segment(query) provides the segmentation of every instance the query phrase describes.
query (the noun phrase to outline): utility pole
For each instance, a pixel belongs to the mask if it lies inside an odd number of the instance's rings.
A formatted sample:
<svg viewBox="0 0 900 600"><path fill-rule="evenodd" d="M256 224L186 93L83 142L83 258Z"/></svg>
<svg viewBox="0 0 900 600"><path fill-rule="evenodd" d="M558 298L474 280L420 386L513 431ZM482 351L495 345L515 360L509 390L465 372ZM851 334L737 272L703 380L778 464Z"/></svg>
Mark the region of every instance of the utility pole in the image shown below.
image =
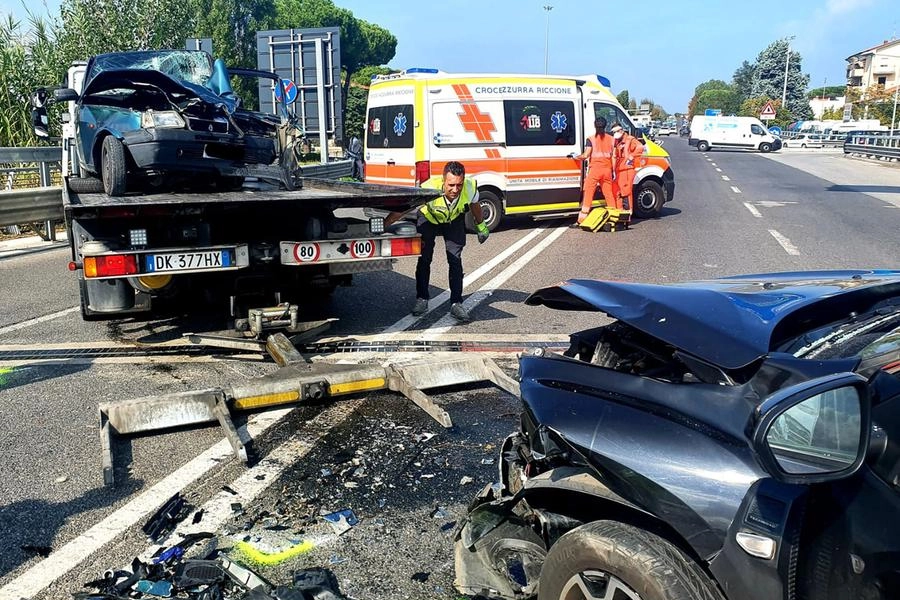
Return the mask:
<svg viewBox="0 0 900 600"><path fill-rule="evenodd" d="M790 43L794 38L796 36L790 36L787 40L787 47L786 60L783 91L782 100L781 106L783 110L786 108L786 96L787 88L788 72L790 57Z"/></svg>
<svg viewBox="0 0 900 600"><path fill-rule="evenodd" d="M545 40L545 74L549 74L549 43L550 21L550 12L554 7L551 5L544 5L543 8L547 13L546 31Z"/></svg>

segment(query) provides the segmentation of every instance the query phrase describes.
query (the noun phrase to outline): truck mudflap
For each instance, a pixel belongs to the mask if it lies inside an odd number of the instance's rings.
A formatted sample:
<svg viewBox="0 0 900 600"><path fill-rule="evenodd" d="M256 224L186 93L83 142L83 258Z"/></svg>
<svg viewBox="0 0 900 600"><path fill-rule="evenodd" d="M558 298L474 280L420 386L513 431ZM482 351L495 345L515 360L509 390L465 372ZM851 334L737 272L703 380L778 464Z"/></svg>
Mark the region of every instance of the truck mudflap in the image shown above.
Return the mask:
<svg viewBox="0 0 900 600"><path fill-rule="evenodd" d="M307 362L284 334L274 334L264 344L265 349L282 368L266 376L229 386L114 402L100 403L99 410L103 473L105 485L114 485L113 434L126 435L219 422L237 458L247 461L246 450L231 419L231 412L259 410L276 406L383 390L399 392L418 406L444 427L452 427L450 415L427 396L422 390L479 382L491 382L511 394L519 396L519 384L504 373L494 361L487 357L469 356L376 364L339 364ZM244 341L253 344L263 343Z"/></svg>

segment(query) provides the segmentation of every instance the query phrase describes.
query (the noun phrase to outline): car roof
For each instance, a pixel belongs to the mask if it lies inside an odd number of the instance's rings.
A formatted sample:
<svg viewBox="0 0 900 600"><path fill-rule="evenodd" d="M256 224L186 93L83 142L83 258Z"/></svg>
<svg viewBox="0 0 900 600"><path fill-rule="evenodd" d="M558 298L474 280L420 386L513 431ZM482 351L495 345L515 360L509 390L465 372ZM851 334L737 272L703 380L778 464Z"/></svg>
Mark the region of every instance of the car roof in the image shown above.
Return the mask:
<svg viewBox="0 0 900 600"><path fill-rule="evenodd" d="M853 311L860 312L887 298L900 295L900 270L847 270L757 274L666 285L575 279L536 291L525 302L530 305L544 305L555 309L597 311L602 312L681 350L725 369L740 369L765 356L780 343L846 316Z"/></svg>

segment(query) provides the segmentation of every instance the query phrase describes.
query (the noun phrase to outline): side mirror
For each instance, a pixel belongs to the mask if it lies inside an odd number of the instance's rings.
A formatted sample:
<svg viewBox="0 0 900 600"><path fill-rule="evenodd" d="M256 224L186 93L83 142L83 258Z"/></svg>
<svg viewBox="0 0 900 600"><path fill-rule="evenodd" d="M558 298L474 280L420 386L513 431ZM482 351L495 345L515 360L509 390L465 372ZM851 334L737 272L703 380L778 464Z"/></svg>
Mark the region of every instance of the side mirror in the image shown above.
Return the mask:
<svg viewBox="0 0 900 600"><path fill-rule="evenodd" d="M817 483L845 478L857 472L864 460L868 449L871 426L867 382L863 377L853 373L845 373L821 378L782 390L765 400L757 410L758 419L753 438L754 449L767 472L775 478L787 483Z"/></svg>
<svg viewBox="0 0 900 600"><path fill-rule="evenodd" d="M45 107L41 106L32 109L31 113L31 117L33 129L36 135L44 138L49 137L49 120L47 111Z"/></svg>
<svg viewBox="0 0 900 600"><path fill-rule="evenodd" d="M54 90L53 94L55 102L60 102L77 101L79 97L78 93L74 89L68 88L62 88Z"/></svg>

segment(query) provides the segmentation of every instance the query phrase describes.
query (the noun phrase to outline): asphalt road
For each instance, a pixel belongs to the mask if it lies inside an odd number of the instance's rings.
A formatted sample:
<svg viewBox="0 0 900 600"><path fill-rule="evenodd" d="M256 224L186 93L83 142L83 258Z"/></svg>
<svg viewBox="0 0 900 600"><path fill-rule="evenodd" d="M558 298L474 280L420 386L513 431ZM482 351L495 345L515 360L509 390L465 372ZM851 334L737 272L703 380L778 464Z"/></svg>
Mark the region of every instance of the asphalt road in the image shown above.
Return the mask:
<svg viewBox="0 0 900 600"><path fill-rule="evenodd" d="M0 598L64 598L107 569L123 567L151 546L139 528L160 503L177 491L205 515L192 527L214 531L221 547L247 542L264 552L276 552L304 540L313 542L311 550L259 571L275 582L288 582L293 569L322 565L335 571L343 591L356 598L453 598L452 528L477 490L494 479L496 447L516 425L517 400L492 388L470 386L435 395L453 417L455 427L446 431L401 396L386 394L262 414L249 418L251 468L232 458L217 426L121 440L116 445L116 489L103 488L96 406L102 402L223 385L273 371L275 364L249 356L241 358L0 362L0 441L5 477L0 478ZM406 317L414 299L414 261L402 261L394 273L359 276L354 287L339 289L329 304L307 307L309 317L338 316L333 335L358 336L391 332L442 339L557 339L600 322L600 314L558 312L523 305L523 301L534 289L574 277L670 282L755 272L855 268L899 268L900 170L824 152L762 155L737 151L696 152L681 138L665 138L676 176L676 196L658 219L637 222L629 231L601 235L560 228L572 221L512 220L481 246L472 237L464 253L473 323L449 326L446 302L415 323ZM176 340L189 331L213 331L224 326L222 317L169 317L101 323L82 323L64 246L0 257L0 349L13 345L134 344ZM320 516L321 512L351 508L361 522L339 537ZM438 251L432 277L434 295L446 290L446 263ZM509 374L515 371L513 355L500 360ZM383 360L383 356L341 356L348 359Z"/></svg>

